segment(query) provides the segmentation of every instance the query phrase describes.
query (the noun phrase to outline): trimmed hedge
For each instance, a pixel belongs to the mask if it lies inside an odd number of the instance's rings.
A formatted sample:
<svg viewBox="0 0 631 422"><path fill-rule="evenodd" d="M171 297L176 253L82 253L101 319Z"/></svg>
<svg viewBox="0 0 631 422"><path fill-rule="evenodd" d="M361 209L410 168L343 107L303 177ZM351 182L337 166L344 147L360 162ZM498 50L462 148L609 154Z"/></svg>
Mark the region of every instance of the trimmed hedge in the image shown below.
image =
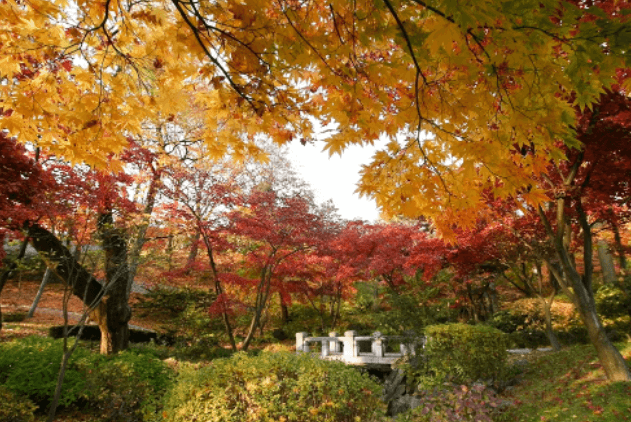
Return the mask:
<svg viewBox="0 0 631 422"><path fill-rule="evenodd" d="M508 336L497 329L482 325L446 324L426 327L425 332L427 339L424 353L427 360L427 367L431 374L438 382L447 381L462 384L468 384L480 379L497 381L502 379L506 373L507 349L509 345Z"/></svg>
<svg viewBox="0 0 631 422"><path fill-rule="evenodd" d="M381 386L367 375L340 362L327 362L306 354L283 353L263 353L256 356L249 356L243 353L236 354L230 358L214 360L210 365L200 369L183 369L173 390L166 401L164 416L168 422L188 422L193 420L199 422L256 422L260 421L309 422L353 422L359 420L367 420L381 413L383 405L380 401Z"/></svg>

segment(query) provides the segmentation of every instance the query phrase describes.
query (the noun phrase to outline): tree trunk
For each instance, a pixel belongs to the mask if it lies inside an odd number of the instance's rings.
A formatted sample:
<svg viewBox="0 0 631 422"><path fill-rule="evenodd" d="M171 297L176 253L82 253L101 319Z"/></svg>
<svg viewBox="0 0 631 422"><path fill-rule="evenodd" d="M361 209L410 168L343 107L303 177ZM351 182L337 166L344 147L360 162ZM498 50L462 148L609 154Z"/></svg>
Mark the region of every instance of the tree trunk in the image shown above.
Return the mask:
<svg viewBox="0 0 631 422"><path fill-rule="evenodd" d="M46 286L50 279L52 273L50 269L47 267L44 275L42 281L35 298L27 315L27 318L32 318L34 314Z"/></svg>
<svg viewBox="0 0 631 422"><path fill-rule="evenodd" d="M104 289L100 282L82 266L78 263L70 251L63 245L59 239L46 229L36 224L32 224L28 229L28 235L31 239L31 244L48 263L49 268L65 283L72 288L73 294L82 300L87 306L92 307L96 306L101 299L104 293Z"/></svg>
<svg viewBox="0 0 631 422"><path fill-rule="evenodd" d="M154 170L145 202L145 206L143 210L143 222L139 225L137 234L131 250L127 253L125 245L124 259L126 260L128 269L128 278L126 281L127 297L129 297L134 280L136 275L142 249L146 241L146 235L150 222L150 218L154 208L160 184L161 170Z"/></svg>
<svg viewBox="0 0 631 422"><path fill-rule="evenodd" d="M601 268L603 279L603 281L607 284L613 285L617 284L617 279L614 267L614 262L607 243L603 240L599 240L597 243L597 249L599 261Z"/></svg>
<svg viewBox="0 0 631 422"><path fill-rule="evenodd" d="M191 241L191 246L185 267L188 270L190 270L194 264L198 253L198 246L201 235L201 230L197 229L195 232L193 237Z"/></svg>
<svg viewBox="0 0 631 422"><path fill-rule="evenodd" d="M214 257L214 252L210 237L206 233L202 233L201 226L198 231L203 236L203 240L206 248L211 268L216 296L216 300L220 298L223 293L223 291L216 264ZM225 307L222 311L222 321L232 349L236 353L237 348L227 310ZM201 224L199 220L197 222Z"/></svg>
<svg viewBox="0 0 631 422"><path fill-rule="evenodd" d="M555 332L552 325L552 319L551 308L554 301L554 296L556 295L556 291L554 291L547 300L543 295L538 295L541 301L544 309L545 322L546 326L546 335L554 351L558 351L561 349L561 345Z"/></svg>
<svg viewBox="0 0 631 422"><path fill-rule="evenodd" d="M254 337L256 328L259 326L260 320L266 304L270 289L271 283L271 270L268 268L264 268L262 272L260 281L257 287L257 293L255 303L254 315L252 317L249 328L243 343L242 350L247 351L251 342Z"/></svg>
<svg viewBox="0 0 631 422"><path fill-rule="evenodd" d="M623 248L620 232L618 226L612 220L611 224L613 233L614 233L614 238L616 249L618 256L620 268L620 272L624 275L626 275L626 266L627 268L626 257L624 251L624 246Z"/></svg>
<svg viewBox="0 0 631 422"><path fill-rule="evenodd" d="M563 289L572 300L587 330L591 342L595 348L607 377L611 381L631 381L631 372L620 352L616 349L607 336L601 321L596 311L592 288L593 262L593 249L591 229L581 203L577 200L576 205L577 214L583 233L583 252L584 270L583 275L579 274L572 258L564 242L562 229L555 234L542 209L539 207L539 213L553 244L563 270L562 274L555 274ZM557 206L557 227L564 227L562 223L565 219L563 212L566 201L559 199Z"/></svg>
<svg viewBox="0 0 631 422"><path fill-rule="evenodd" d="M125 350L129 347L129 330L128 323L131 318L131 309L128 302L131 289L130 282L132 275L128 266L128 252L126 239L120 229L114 227L113 216L111 212L100 214L98 225L106 260L105 268L106 276L106 284L108 288L108 295L105 305L106 322L110 338L111 346L110 354ZM102 309L99 309L99 319L103 319Z"/></svg>
<svg viewBox="0 0 631 422"><path fill-rule="evenodd" d="M281 318L282 325L284 326L288 323L290 318L288 306L285 303L283 299L282 294L279 293L280 300Z"/></svg>
<svg viewBox="0 0 631 422"><path fill-rule="evenodd" d="M598 357L609 381L631 381L631 373L628 368L623 357L611 342L607 336L603 325L596 311L593 295L583 284L580 280L573 280L573 286L578 304L576 306L588 332L590 340L596 349Z"/></svg>
<svg viewBox="0 0 631 422"><path fill-rule="evenodd" d="M2 274L0 278L0 296L5 285L12 273L17 267L19 262L25 255L28 244L28 236L22 241L18 255L16 258L8 267ZM2 310L0 305L0 332L2 329Z"/></svg>

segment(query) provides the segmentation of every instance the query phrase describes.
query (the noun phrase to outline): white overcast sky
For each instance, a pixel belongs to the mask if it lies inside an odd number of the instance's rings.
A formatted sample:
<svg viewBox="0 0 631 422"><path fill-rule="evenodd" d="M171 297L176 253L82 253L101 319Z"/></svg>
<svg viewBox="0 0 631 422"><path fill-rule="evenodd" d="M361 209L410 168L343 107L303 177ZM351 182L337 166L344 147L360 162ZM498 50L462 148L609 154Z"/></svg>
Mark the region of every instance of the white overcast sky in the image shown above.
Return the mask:
<svg viewBox="0 0 631 422"><path fill-rule="evenodd" d="M341 156L337 155L329 157L328 152L322 152L323 142L312 144L302 145L298 142L290 142L289 147L289 157L294 165L297 172L304 180L310 184L316 195L316 200L321 203L327 200L332 199L342 218L350 220L359 219L370 221L375 221L379 219L379 213L374 201L365 197L361 198L355 191L360 178L359 174L362 165L369 164L376 148L372 147L349 146Z"/></svg>

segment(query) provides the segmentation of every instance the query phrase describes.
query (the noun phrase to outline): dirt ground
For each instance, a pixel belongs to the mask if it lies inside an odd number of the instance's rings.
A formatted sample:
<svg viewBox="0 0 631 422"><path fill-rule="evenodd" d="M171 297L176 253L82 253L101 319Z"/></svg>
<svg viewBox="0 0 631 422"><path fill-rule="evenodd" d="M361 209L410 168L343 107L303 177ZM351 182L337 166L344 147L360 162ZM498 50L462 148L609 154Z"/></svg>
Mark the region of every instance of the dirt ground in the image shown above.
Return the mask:
<svg viewBox="0 0 631 422"><path fill-rule="evenodd" d="M18 330L21 336L35 334L45 335L49 327L53 325L60 325L64 323L64 302L68 313L68 323L74 323L79 320L85 308L81 300L74 296L68 297L64 284L58 283L48 283L33 317L22 321L12 321L15 314L27 314L40 286L40 281L23 281L19 282L10 280L5 286L0 296L0 304L3 316L4 326L0 333L0 341L6 341L17 336ZM154 321L149 317L140 317L138 312L133 312L130 324L150 329L160 326L158 321ZM130 301L132 308L138 300L139 294L133 293ZM15 325L19 325L19 330L10 328Z"/></svg>

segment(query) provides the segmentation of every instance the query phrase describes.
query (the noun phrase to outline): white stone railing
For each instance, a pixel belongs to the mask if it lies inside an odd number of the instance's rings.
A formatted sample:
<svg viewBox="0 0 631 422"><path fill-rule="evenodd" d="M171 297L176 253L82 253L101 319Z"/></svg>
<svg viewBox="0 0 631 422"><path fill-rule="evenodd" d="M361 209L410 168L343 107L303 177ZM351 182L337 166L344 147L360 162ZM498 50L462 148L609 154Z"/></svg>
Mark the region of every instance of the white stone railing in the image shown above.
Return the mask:
<svg viewBox="0 0 631 422"><path fill-rule="evenodd" d="M357 336L355 331L346 331L343 337L338 336L338 332L331 332L328 337L311 337L305 332L296 333L296 352L311 352L313 343L319 343L321 351L320 355L322 359L343 361L348 364L359 365L389 365L407 354L415 355L416 345L424 345L424 338L397 336L383 336L380 332L376 332L371 336ZM360 342L370 342L370 352L360 352ZM396 352L386 352L394 347Z"/></svg>

